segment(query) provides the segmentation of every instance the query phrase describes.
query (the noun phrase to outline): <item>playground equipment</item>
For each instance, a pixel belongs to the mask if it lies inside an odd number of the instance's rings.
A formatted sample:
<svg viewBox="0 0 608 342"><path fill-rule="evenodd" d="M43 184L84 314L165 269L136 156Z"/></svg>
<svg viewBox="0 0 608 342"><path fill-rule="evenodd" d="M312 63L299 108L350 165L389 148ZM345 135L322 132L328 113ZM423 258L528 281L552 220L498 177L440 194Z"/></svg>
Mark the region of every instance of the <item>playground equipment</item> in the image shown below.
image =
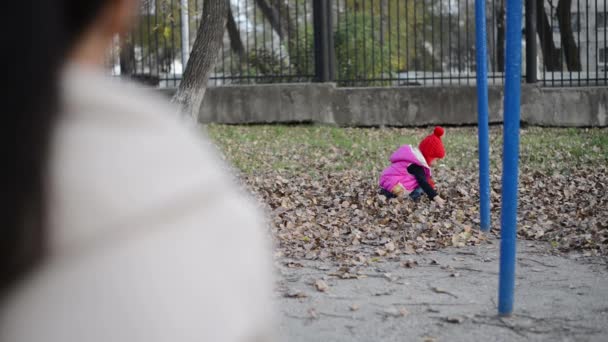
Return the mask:
<svg viewBox="0 0 608 342"><path fill-rule="evenodd" d="M476 50L478 117L479 183L480 181L480 227L482 231L489 231L490 227L490 181L489 168L490 164L489 157L489 126L488 103L487 59L486 18L485 0L476 0L475 4L476 34Z"/></svg>
<svg viewBox="0 0 608 342"><path fill-rule="evenodd" d="M521 88L522 6L521 0L506 0L506 38L505 83L503 143L503 163L502 186L500 262L499 284L498 295L498 315L509 316L513 310L515 277L518 183L519 136L520 122L520 92ZM486 36L485 27L486 20L484 0L476 0L476 26L478 114L480 177L480 222L482 231L488 231L490 227L489 194L489 138L488 115L487 62Z"/></svg>
<svg viewBox="0 0 608 342"><path fill-rule="evenodd" d="M503 144L502 204L501 209L501 234L499 292L499 300L498 309L500 315L511 315L513 308L513 298L515 279L517 212L518 188L519 131L520 125L521 58L522 34L521 28L522 14L522 0L507 0L506 9L506 48L505 81Z"/></svg>

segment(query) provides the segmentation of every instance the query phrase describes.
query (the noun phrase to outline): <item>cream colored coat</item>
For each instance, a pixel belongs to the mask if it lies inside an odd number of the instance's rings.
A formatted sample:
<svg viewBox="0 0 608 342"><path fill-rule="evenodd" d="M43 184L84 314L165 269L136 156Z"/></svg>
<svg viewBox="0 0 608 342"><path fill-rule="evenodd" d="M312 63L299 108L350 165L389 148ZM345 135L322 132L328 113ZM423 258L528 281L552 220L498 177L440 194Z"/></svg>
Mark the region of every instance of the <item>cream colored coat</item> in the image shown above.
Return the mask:
<svg viewBox="0 0 608 342"><path fill-rule="evenodd" d="M240 193L224 190L232 183L210 145L192 129L185 128L175 117L175 110L159 97L80 67L71 67L64 79L64 111L57 125L51 151L49 168L50 254L44 263L3 302L0 311L0 341L23 342L197 341L269 341L273 332L271 293L270 249L261 216L251 200Z"/></svg>

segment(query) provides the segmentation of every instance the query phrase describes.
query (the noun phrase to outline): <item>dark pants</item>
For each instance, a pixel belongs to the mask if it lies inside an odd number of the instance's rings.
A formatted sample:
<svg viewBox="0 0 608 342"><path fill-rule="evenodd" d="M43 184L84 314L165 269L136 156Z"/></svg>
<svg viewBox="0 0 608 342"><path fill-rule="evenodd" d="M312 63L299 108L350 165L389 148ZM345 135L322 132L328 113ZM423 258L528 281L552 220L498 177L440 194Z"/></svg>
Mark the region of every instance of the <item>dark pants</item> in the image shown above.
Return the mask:
<svg viewBox="0 0 608 342"><path fill-rule="evenodd" d="M420 187L418 187L409 195L412 200L417 201L421 198L424 193L423 189Z"/></svg>

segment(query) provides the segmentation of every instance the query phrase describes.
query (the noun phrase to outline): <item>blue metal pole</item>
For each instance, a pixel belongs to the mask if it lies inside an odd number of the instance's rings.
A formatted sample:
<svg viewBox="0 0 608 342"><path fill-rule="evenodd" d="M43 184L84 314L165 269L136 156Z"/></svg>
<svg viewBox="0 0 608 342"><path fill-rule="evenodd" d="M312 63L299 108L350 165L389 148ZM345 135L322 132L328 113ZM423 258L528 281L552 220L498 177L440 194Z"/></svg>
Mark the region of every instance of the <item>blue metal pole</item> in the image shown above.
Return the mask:
<svg viewBox="0 0 608 342"><path fill-rule="evenodd" d="M503 172L502 179L501 243L499 286L499 299L498 310L500 315L507 316L513 312L513 299L515 279L517 216L519 143L520 115L521 59L522 33L521 29L522 15L522 0L507 0L506 7L506 40L504 118Z"/></svg>
<svg viewBox="0 0 608 342"><path fill-rule="evenodd" d="M490 228L490 180L489 169L490 165L489 138L488 99L487 64L487 55L486 22L485 0L475 0L476 37L476 54L477 76L477 93L478 115L478 133L479 167L480 201L480 227L482 231L488 231Z"/></svg>

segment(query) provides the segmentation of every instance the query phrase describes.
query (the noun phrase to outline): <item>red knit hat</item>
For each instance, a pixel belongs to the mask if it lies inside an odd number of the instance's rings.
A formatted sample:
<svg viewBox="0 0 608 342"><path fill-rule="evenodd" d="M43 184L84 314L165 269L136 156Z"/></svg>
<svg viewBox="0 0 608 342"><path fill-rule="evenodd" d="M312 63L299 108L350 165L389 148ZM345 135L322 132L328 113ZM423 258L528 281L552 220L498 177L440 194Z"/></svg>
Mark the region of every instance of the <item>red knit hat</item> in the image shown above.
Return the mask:
<svg viewBox="0 0 608 342"><path fill-rule="evenodd" d="M443 144L441 138L444 134L444 130L441 126L437 126L432 134L424 138L419 145L419 149L424 157L428 165L430 166L433 160L439 158L439 159L444 158L445 152Z"/></svg>

